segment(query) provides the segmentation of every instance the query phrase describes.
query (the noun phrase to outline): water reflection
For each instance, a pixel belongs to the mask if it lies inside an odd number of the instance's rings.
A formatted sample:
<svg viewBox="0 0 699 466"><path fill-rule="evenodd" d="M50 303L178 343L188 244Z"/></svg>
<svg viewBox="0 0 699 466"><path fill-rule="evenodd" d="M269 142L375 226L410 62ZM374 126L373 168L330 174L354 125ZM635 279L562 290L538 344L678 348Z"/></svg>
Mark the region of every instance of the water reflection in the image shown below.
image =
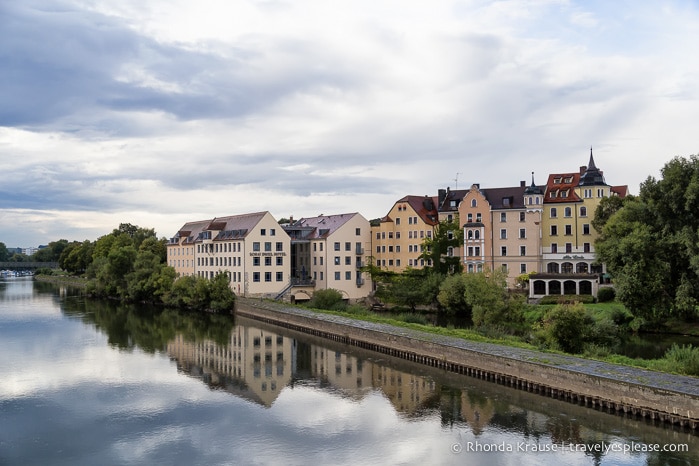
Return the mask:
<svg viewBox="0 0 699 466"><path fill-rule="evenodd" d="M52 463L60 464L130 464L306 464L310 462L328 464L686 464L699 461L697 436L689 433L599 411L432 368L245 319L178 312L83 299L77 292L39 287L30 293L33 298L0 301L0 347L3 351L5 380L0 383L0 464ZM479 445L588 447L583 451L550 452L545 454L499 451L466 451ZM622 453L604 449L632 444L688 444L690 453ZM48 315L63 321L42 327L28 325ZM6 296L28 295L28 288L6 289ZM61 303L59 307L40 307L35 300ZM12 322L22 315L21 325Z"/></svg>

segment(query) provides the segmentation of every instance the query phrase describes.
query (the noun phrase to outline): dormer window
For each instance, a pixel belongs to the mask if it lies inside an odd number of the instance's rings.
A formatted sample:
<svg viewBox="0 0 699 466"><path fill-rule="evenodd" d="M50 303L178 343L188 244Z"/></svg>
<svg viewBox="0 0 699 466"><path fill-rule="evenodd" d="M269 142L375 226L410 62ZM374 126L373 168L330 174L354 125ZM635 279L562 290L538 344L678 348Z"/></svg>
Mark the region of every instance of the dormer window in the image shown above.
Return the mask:
<svg viewBox="0 0 699 466"><path fill-rule="evenodd" d="M568 184L572 183L572 179L574 178L570 177L567 177L564 179L564 183Z"/></svg>
<svg viewBox="0 0 699 466"><path fill-rule="evenodd" d="M568 194L569 190L565 190L561 191L561 197L563 198L567 198L568 196Z"/></svg>
<svg viewBox="0 0 699 466"><path fill-rule="evenodd" d="M556 177L555 179L554 177L553 183L556 184L561 184L561 177Z"/></svg>

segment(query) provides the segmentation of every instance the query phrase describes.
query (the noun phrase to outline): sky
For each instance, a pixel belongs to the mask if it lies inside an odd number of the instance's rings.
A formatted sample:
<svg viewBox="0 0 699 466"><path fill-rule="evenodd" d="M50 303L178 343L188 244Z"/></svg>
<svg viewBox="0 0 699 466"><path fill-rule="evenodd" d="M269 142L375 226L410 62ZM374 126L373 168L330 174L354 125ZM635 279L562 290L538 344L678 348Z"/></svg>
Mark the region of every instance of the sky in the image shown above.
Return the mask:
<svg viewBox="0 0 699 466"><path fill-rule="evenodd" d="M0 0L0 241L8 247L31 247L57 240L94 240L126 222L155 230L159 237L172 237L186 221L269 210L276 219L358 212L368 219L382 217L404 195L436 195L438 189L517 186L521 180L543 184L549 173L573 172L588 163L590 148L609 185L628 185L632 195L649 175L659 179L663 165L674 157L698 154L699 88L699 1L447 0L437 2L385 0L342 2L322 0L22 0Z"/></svg>

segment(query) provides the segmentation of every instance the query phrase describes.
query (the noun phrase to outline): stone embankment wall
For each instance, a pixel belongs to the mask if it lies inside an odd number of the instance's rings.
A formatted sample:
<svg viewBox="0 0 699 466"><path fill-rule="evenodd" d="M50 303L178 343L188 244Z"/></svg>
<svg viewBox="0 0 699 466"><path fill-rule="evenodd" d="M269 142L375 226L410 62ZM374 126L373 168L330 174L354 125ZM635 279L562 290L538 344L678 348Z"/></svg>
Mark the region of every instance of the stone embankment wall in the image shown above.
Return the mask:
<svg viewBox="0 0 699 466"><path fill-rule="evenodd" d="M449 371L472 376L502 384L588 406L660 421L699 430L699 395L645 385L642 380L636 383L618 379L612 375L605 377L560 367L544 362L535 362L499 355L467 349L437 341L442 338L421 333L417 338L414 333L397 327L391 327L391 331L379 330L358 323L357 325L285 311L274 306L243 305L235 312L242 316L397 357ZM541 353L543 361L547 354Z"/></svg>

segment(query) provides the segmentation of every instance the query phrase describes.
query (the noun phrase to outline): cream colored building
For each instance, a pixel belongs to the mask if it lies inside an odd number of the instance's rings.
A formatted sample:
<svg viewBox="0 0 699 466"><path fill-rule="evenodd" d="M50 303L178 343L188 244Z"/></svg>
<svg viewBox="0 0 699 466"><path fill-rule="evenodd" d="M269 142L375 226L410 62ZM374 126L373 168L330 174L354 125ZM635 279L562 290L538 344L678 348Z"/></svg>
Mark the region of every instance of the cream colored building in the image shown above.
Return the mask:
<svg viewBox="0 0 699 466"><path fill-rule="evenodd" d="M423 243L426 238L432 238L435 228L439 221L439 216L435 199L427 196L409 196L404 197L395 203L387 215L371 228L371 236L372 240L371 253L374 265L384 270L400 273L409 268L419 269L431 265L429 260L419 258L423 251Z"/></svg>
<svg viewBox="0 0 699 466"><path fill-rule="evenodd" d="M314 290L333 289L341 291L343 298L352 302L364 298L370 294L372 287L370 275L362 271L370 254L371 230L369 222L359 212L333 215L323 215L315 217L303 218L284 226L284 230L291 240L290 273L292 278L288 292L289 297L300 301L310 299Z"/></svg>
<svg viewBox="0 0 699 466"><path fill-rule="evenodd" d="M290 279L290 238L269 212L260 212L223 217L217 217L207 222L193 222L185 225L178 233L183 239L186 235L187 240L179 239L177 235L171 240L168 249L168 262L176 261L178 248L191 247L194 253L194 275L210 279L220 272L228 273L231 280L231 287L236 294L244 296L275 297L288 286ZM183 266L173 262L176 272L180 275L192 272L189 266ZM192 229L193 224L198 229Z"/></svg>

